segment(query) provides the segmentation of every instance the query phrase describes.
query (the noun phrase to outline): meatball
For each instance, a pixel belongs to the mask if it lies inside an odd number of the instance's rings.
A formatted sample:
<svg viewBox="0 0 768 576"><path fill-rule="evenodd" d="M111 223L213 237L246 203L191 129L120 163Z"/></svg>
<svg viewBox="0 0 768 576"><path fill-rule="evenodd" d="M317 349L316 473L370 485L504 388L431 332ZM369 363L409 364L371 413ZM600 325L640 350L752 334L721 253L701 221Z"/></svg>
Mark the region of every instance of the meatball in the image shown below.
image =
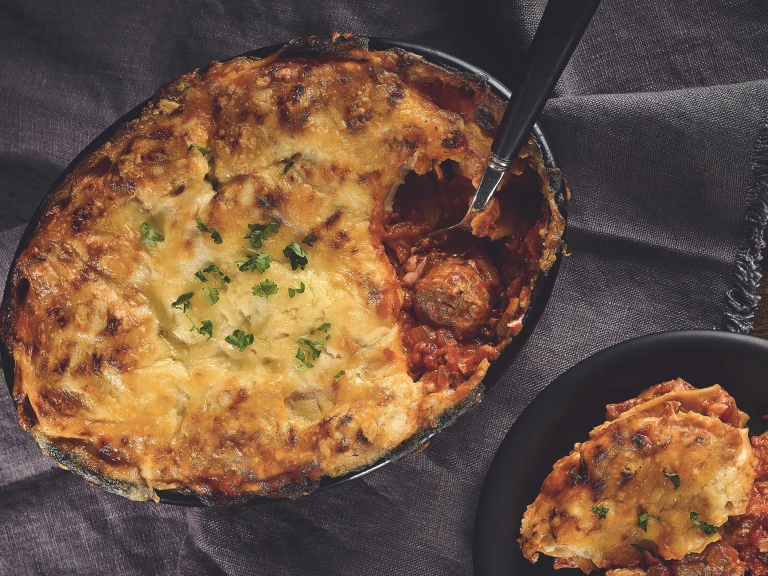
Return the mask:
<svg viewBox="0 0 768 576"><path fill-rule="evenodd" d="M457 258L450 258L436 263L427 271L426 275L416 282L413 302L414 310L420 321L436 327L450 329L458 339L470 338L477 334L491 311L497 278L489 278L480 272L485 270L472 261L467 261Z"/></svg>

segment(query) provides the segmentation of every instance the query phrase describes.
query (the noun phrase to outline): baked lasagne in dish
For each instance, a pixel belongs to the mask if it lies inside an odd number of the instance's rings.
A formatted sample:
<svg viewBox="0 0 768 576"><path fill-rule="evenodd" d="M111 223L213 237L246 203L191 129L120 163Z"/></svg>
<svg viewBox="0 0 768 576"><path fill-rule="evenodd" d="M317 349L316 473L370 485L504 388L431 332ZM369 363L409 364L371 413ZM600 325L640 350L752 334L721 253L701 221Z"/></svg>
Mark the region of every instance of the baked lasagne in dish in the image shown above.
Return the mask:
<svg viewBox="0 0 768 576"><path fill-rule="evenodd" d="M322 477L339 476L377 461L475 400L487 368L520 330L539 273L549 271L560 248L564 223L553 194L558 172L546 169L536 141L528 141L488 208L473 220L473 242L421 252L414 246L432 230L455 223L463 216L482 173L504 104L477 78L438 67L404 50L369 51L365 39L338 34L329 39L300 38L265 59L241 57L184 75L161 89L136 118L124 124L107 143L79 163L51 193L32 237L14 264L2 311L2 338L15 359L13 395L20 424L52 458L94 484L136 500L158 499L159 489L197 495L208 503L238 502L255 495L294 496L309 492Z"/></svg>
<svg viewBox="0 0 768 576"><path fill-rule="evenodd" d="M718 385L698 390L680 378L655 385L631 400L607 406L605 423L595 428L584 442L576 444L572 453L556 462L538 497L527 509L522 521L520 544L525 557L535 563L540 553L555 557L554 568L580 568L585 574L602 567L608 576L740 576L748 572L754 576L768 575L768 433L749 439L746 414L738 410L734 399Z"/></svg>

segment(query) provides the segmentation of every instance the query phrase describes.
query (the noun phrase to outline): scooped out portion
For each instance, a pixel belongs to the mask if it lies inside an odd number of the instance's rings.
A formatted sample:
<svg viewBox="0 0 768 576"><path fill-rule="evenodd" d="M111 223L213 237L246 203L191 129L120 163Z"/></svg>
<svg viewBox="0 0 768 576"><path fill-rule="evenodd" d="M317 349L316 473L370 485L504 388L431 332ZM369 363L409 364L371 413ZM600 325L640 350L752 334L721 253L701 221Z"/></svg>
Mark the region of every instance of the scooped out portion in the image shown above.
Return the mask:
<svg viewBox="0 0 768 576"><path fill-rule="evenodd" d="M575 445L572 453L558 461L544 483L539 495L526 511L522 521L520 545L525 556L534 563L540 553L555 557L555 568L575 567L587 573L598 568L612 569L612 576L635 574L743 574L743 565L734 550L723 541L724 526L729 518L746 513L755 478L757 461L745 425L747 416L738 410L732 397L718 385L699 390L679 379L654 386L635 399L606 407L608 420L593 430L586 441ZM688 570L698 565L709 567L706 572ZM712 572L716 565L723 571Z"/></svg>
<svg viewBox="0 0 768 576"><path fill-rule="evenodd" d="M530 159L515 164L486 210L475 218L472 235L425 248L419 244L430 232L456 224L464 217L475 191L473 181L465 175L462 163L448 160L441 162L435 161L426 173L408 172L395 192L390 209L385 212L383 242L391 263L395 267L403 292L403 304L400 311L404 340L411 375L432 390L447 390L460 383L483 362L496 359L502 348L522 327L522 319L530 306L532 290L548 250L542 239L548 237L546 215L550 208L540 192L541 176Z"/></svg>

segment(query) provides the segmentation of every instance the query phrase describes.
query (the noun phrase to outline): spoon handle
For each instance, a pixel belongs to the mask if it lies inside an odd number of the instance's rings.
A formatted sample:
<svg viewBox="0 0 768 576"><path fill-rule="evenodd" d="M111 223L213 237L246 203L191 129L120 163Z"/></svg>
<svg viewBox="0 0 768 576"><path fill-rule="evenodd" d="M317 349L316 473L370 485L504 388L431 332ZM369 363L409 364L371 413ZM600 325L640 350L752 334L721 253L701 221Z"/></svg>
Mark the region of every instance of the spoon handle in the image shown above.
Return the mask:
<svg viewBox="0 0 768 576"><path fill-rule="evenodd" d="M507 106L491 149L498 158L509 161L514 159L518 154L575 49L598 7L600 0L549 0L525 59L520 80Z"/></svg>
<svg viewBox="0 0 768 576"><path fill-rule="evenodd" d="M472 204L472 209L481 210L486 206L501 179L527 140L533 126L594 14L601 0L549 0L524 61L519 83L508 103L492 146L485 173Z"/></svg>

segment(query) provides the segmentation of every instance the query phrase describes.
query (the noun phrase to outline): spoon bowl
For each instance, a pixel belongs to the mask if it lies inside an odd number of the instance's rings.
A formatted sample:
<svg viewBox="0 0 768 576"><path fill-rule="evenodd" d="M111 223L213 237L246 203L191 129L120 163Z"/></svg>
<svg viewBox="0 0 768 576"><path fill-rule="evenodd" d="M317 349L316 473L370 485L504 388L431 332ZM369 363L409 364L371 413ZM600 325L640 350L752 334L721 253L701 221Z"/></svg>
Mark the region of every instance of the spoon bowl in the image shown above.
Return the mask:
<svg viewBox="0 0 768 576"><path fill-rule="evenodd" d="M530 47L525 56L519 84L508 103L493 142L483 175L467 213L459 223L451 227L434 231L415 247L415 252L438 247L449 241L456 241L451 237L471 230L471 223L474 217L488 205L505 174L521 150L545 104L598 7L601 0L549 0L543 14Z"/></svg>

